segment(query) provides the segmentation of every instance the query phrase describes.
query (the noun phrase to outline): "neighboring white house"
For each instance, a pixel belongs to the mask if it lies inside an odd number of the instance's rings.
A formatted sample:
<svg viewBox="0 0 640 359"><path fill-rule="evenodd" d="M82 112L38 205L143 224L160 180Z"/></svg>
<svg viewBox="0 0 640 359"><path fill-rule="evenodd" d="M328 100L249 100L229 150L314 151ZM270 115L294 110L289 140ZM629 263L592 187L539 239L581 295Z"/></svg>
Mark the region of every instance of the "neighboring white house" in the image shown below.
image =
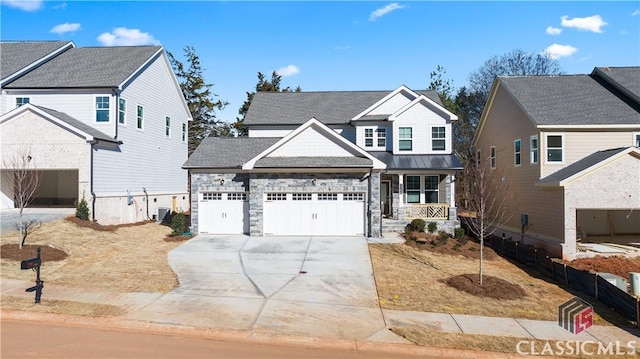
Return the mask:
<svg viewBox="0 0 640 359"><path fill-rule="evenodd" d="M459 224L456 214L454 178L461 165L452 150L452 124L458 118L443 108L435 91L416 91L403 86L393 91L299 92L258 92L254 97L244 122L250 132L247 138L209 138L204 140L183 166L190 171L192 183L192 225L194 231L202 233L246 233L253 235L360 235L379 237L383 232L401 230L411 219L420 218L438 223L439 229L450 231Z"/></svg>
<svg viewBox="0 0 640 359"><path fill-rule="evenodd" d="M9 158L19 148L28 147L33 163L41 177L41 184L34 200L34 206L75 206L84 196L89 206L92 218L102 224L130 223L155 218L159 212L189 210L187 173L181 166L187 158L188 126L191 116L164 49L160 46L94 47L77 48L72 42L0 42L1 70L0 127L3 159ZM10 168L2 168L1 208L13 208L14 189Z"/></svg>
<svg viewBox="0 0 640 359"><path fill-rule="evenodd" d="M605 67L594 69L591 74L554 76L501 77L495 80L473 143L480 156L479 160L502 172L516 198L507 208L515 215L500 229L527 243L544 248L552 254L567 259L573 259L581 255L580 251L605 254L634 251L633 246L640 247L640 126L640 67Z"/></svg>

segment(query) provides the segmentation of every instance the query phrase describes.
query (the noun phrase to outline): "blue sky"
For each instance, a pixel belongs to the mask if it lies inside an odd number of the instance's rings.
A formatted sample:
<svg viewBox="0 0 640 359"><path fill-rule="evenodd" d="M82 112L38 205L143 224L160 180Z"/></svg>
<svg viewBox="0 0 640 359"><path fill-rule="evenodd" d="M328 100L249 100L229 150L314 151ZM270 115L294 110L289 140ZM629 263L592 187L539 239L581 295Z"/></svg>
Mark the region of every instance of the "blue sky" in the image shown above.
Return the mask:
<svg viewBox="0 0 640 359"><path fill-rule="evenodd" d="M247 93L255 88L257 71L269 74L275 70L283 75L283 86L300 87L305 91L356 90L392 90L403 84L414 89L425 89L430 83L429 73L441 64L457 88L468 84L468 76L492 56L520 49L535 53L546 52L558 60L565 74L588 73L596 66L640 66L640 5L639 1L605 2L545 1L541 2L383 1L321 1L317 2L267 1L253 2L237 1L36 1L0 0L0 37L4 40L72 40L78 47L159 44L182 60L182 50L186 45L194 46L205 70L205 80L214 84L213 91L230 104L217 117L223 120L234 121Z"/></svg>

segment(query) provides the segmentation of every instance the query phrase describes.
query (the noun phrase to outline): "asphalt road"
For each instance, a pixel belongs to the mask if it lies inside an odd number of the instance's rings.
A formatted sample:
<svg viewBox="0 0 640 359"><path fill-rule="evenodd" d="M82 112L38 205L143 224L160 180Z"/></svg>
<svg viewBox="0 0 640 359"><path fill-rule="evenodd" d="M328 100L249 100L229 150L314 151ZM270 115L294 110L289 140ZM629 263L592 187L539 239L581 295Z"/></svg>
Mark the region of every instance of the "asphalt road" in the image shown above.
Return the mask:
<svg viewBox="0 0 640 359"><path fill-rule="evenodd" d="M353 350L314 349L292 346L282 346L213 340L173 335L68 326L56 324L10 320L1 320L1 350L0 355L3 359L14 358L174 358L263 358L294 359L309 358L313 359L326 358L356 358L379 359L392 357L396 359L414 359L418 357L396 353L360 352ZM418 358L426 359L443 357L429 357L422 355Z"/></svg>
<svg viewBox="0 0 640 359"><path fill-rule="evenodd" d="M31 219L36 219L43 223L66 217L75 213L75 208L26 208L24 214L24 218L28 220ZM0 211L0 233L4 233L10 231L17 230L18 216L18 209L4 209Z"/></svg>

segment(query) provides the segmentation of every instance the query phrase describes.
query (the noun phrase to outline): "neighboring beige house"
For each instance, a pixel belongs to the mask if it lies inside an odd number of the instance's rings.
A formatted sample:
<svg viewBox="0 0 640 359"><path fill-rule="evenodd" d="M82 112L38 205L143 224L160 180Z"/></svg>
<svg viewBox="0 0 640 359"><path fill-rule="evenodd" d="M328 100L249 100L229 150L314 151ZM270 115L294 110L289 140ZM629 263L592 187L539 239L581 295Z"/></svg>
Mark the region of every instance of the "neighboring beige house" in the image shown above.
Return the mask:
<svg viewBox="0 0 640 359"><path fill-rule="evenodd" d="M495 80L473 143L480 161L485 165L501 171L516 198L509 209L515 215L500 229L513 237L546 249L555 255L568 259L579 257L582 249L604 253L615 253L634 243L640 243L640 128L640 67L595 68L590 75L537 76L521 77L499 77ZM596 242L608 242L614 245L590 244Z"/></svg>
<svg viewBox="0 0 640 359"><path fill-rule="evenodd" d="M1 41L0 46L1 63L0 70L0 158L9 160L18 149L29 147L31 161L42 181L33 201L34 206L74 207L84 197L88 203L92 219L102 224L132 223L161 216L169 210L189 210L187 172L180 167L187 158L187 129L191 116L164 49L159 46L98 47L77 47L70 41ZM14 208L15 188L11 168L1 168L1 174L0 208Z"/></svg>

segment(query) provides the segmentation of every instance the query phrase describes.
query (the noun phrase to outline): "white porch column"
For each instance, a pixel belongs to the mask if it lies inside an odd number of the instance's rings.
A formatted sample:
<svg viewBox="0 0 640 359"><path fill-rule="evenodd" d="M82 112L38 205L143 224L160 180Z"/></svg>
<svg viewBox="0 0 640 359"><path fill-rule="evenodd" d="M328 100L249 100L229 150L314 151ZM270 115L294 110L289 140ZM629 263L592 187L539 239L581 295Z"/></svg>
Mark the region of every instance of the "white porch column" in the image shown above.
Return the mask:
<svg viewBox="0 0 640 359"><path fill-rule="evenodd" d="M450 196L451 194L450 203L450 207L456 207L455 202L455 180L456 178L454 174L450 175Z"/></svg>
<svg viewBox="0 0 640 359"><path fill-rule="evenodd" d="M399 183L398 188L399 196L398 207L400 208L404 207L404 174L400 173L398 175L399 179Z"/></svg>

